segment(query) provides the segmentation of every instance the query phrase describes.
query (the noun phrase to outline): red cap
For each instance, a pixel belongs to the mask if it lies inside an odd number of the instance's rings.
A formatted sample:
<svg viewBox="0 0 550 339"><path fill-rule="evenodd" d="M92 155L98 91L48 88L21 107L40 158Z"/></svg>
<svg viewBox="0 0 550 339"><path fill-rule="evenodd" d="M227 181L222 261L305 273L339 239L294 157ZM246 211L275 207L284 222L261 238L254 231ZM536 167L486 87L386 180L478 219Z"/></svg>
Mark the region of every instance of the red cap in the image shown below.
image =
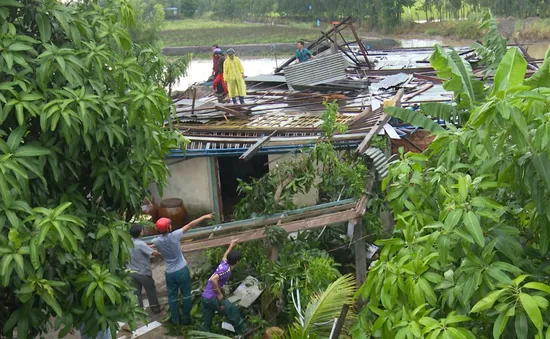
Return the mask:
<svg viewBox="0 0 550 339"><path fill-rule="evenodd" d="M156 228L159 232L164 233L167 231L171 223L171 220L163 217L163 218L158 219L158 220L156 223Z"/></svg>

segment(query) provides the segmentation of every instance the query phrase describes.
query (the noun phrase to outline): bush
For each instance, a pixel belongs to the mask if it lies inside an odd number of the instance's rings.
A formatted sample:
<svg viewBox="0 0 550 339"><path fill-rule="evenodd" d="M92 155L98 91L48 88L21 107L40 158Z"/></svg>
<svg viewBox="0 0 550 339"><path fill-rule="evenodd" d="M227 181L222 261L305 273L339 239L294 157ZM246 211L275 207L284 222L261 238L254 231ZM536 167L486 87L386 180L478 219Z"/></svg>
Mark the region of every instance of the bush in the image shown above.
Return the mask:
<svg viewBox="0 0 550 339"><path fill-rule="evenodd" d="M428 336L433 338L543 338L545 333L550 333L548 308L550 296L549 275L547 260L550 243L550 213L545 203L550 197L550 121L547 116L550 94L550 59L548 55L542 67L532 77L525 79L527 64L516 47L506 50L502 45L503 38L494 39L494 30L490 30L485 48L495 53L505 53L504 57L490 57L485 64L497 63L495 78L487 89L473 74L471 67L453 50L446 52L438 46L429 61L442 79L445 87L454 92L456 105L432 104L424 105L422 115L403 109L388 109L393 114L401 116L407 111L419 121L431 121L433 126L424 125L438 136L423 154L407 154L391 166L382 186L387 192L387 199L395 213L396 227L393 238L377 242L381 247L380 258L372 268L360 292L369 302L363 310L355 329L358 335L367 333L375 337L387 338ZM443 129L426 116L449 117L458 114L468 117L462 127L451 126L447 117L448 131Z"/></svg>

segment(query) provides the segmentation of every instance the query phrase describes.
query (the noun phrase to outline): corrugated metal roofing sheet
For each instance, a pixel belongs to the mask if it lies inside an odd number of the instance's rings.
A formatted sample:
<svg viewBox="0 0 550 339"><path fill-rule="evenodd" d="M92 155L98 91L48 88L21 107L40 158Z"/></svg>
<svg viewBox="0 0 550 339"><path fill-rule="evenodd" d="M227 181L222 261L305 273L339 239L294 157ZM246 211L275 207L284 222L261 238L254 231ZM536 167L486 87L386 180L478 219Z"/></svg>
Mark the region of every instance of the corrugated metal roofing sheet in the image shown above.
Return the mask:
<svg viewBox="0 0 550 339"><path fill-rule="evenodd" d="M386 76L384 79L376 84L373 84L373 87L377 88L379 90L387 89L392 88L404 83L405 82L409 79L409 75L408 75L404 73L398 73L398 74Z"/></svg>
<svg viewBox="0 0 550 339"><path fill-rule="evenodd" d="M245 81L248 82L256 82L275 83L285 83L286 81L285 77L281 75L277 75L268 74L264 75L261 75L246 77Z"/></svg>
<svg viewBox="0 0 550 339"><path fill-rule="evenodd" d="M364 154L369 158L370 158L375 168L377 173L379 174L380 178L384 178L388 173L388 166L389 158L387 158L384 152L378 148L374 147L369 147Z"/></svg>
<svg viewBox="0 0 550 339"><path fill-rule="evenodd" d="M346 64L342 53L336 53L334 54L318 58L305 62L292 65L284 68L284 73L288 84L292 86L312 86L325 83L336 80L345 78L346 74Z"/></svg>

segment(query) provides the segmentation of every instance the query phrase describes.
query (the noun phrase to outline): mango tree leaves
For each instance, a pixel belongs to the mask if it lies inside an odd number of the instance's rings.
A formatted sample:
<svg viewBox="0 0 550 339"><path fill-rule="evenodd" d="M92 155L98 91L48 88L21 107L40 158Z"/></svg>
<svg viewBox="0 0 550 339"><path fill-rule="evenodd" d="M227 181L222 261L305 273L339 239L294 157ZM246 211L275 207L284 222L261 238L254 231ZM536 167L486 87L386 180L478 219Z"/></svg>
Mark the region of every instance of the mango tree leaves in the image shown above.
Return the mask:
<svg viewBox="0 0 550 339"><path fill-rule="evenodd" d="M171 109L171 100L155 79L159 79L161 51L154 49L143 50L130 42L127 25L135 20L131 5L117 1L99 5L93 2L74 3L69 6L55 1L37 1L25 4L25 11L10 8L23 6L17 1L0 0L0 51L0 74L3 80L0 86L0 267L0 281L6 294L1 303L0 321L4 334L17 327L19 338L34 337L37 331L44 330L52 316L56 317L66 333L76 324L86 323L84 332L92 337L102 325L116 331L119 321L133 323L142 313L127 296L134 288L121 278L131 242L125 222L119 224L121 216L131 217L137 212L150 182L155 179L161 189L166 180L167 167L163 157L172 147L184 148L184 138L165 129L164 122ZM87 291L74 287L76 277L84 273L95 275L99 293L91 295L92 303L81 303L82 295ZM113 232L108 239L94 240L98 225L107 225ZM100 263L98 273L90 268ZM44 271L48 272L48 281L43 279ZM137 61L135 55L148 56Z"/></svg>
<svg viewBox="0 0 550 339"><path fill-rule="evenodd" d="M509 319L510 318L505 312L501 312L503 313L500 313L494 325L493 326L493 338L498 339L503 334L506 327Z"/></svg>
<svg viewBox="0 0 550 339"><path fill-rule="evenodd" d="M518 314L515 319L515 329L516 335L518 339L527 339L528 337L528 325L527 318L526 314L522 312L522 313Z"/></svg>
<svg viewBox="0 0 550 339"><path fill-rule="evenodd" d="M51 38L52 30L50 21L47 15L43 13L37 13L35 17L36 22L38 26L39 31L42 42L48 42Z"/></svg>
<svg viewBox="0 0 550 339"><path fill-rule="evenodd" d="M467 212L464 218L464 223L469 233L478 244L483 247L485 243L482 229L479 222L478 218L475 214L474 212L470 211L468 212Z"/></svg>
<svg viewBox="0 0 550 339"><path fill-rule="evenodd" d="M550 213L545 203L550 199L550 136L549 104L550 88L539 86L550 86L550 60L548 55L542 68L530 79L524 81L526 62L515 47L507 51L501 38L493 37L494 47L491 58L497 60L503 51L493 84L487 83L489 98L469 68L453 50L447 52L438 46L430 61L447 89L454 91L456 103L452 105L434 104L422 106L422 113L452 121L461 112L472 115L464 127L449 126L450 132L441 133L422 155L408 155L391 165L382 187L388 192L388 203L395 213L396 229L393 240L383 243L379 260L368 275L369 299L385 312L394 316L394 330L386 329L385 336L393 337L402 332L412 337L411 319L402 316L423 303L435 308L434 314L442 318L453 311L468 310L476 316L474 321L464 323L463 328L473 330L477 337L492 337L543 338L543 333L550 333L548 308L550 289L544 280L548 263L544 260L550 244ZM417 319L422 335L429 337L468 337L460 328L443 329L438 319ZM413 113L400 109L403 119L431 130L425 119L414 120ZM418 287L421 283L427 291L433 291L436 301ZM383 290L381 286L394 286L399 288ZM379 313L373 312L373 321L377 321ZM412 161L413 157L422 157L422 161ZM524 282L530 277L539 281ZM445 279L437 280L444 273ZM381 303L381 299L393 301Z"/></svg>
<svg viewBox="0 0 550 339"><path fill-rule="evenodd" d="M492 292L488 295L475 304L471 310L472 313L478 313L485 310L490 309L497 300L506 290L504 289L499 289L501 290L494 291Z"/></svg>
<svg viewBox="0 0 550 339"><path fill-rule="evenodd" d="M541 153L532 157L532 161L535 168L537 172L542 179L548 190L550 190L550 161L546 155L545 153Z"/></svg>
<svg viewBox="0 0 550 339"><path fill-rule="evenodd" d="M520 293L519 299L528 316L531 321L540 332L542 332L543 324L542 316L539 307L534 299L531 295L524 293Z"/></svg>

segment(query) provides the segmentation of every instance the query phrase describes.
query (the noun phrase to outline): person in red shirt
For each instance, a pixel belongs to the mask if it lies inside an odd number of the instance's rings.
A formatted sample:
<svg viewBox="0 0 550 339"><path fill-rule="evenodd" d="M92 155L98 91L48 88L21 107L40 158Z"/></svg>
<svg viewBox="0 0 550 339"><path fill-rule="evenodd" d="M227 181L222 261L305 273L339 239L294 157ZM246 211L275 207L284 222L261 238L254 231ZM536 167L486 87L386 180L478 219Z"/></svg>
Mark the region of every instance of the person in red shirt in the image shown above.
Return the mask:
<svg viewBox="0 0 550 339"><path fill-rule="evenodd" d="M224 81L223 68L224 70L225 55L221 49L217 49L215 53L217 53L219 57L217 71L213 83L213 90L217 93L219 102L224 102L225 96L227 95L228 91L226 82Z"/></svg>

